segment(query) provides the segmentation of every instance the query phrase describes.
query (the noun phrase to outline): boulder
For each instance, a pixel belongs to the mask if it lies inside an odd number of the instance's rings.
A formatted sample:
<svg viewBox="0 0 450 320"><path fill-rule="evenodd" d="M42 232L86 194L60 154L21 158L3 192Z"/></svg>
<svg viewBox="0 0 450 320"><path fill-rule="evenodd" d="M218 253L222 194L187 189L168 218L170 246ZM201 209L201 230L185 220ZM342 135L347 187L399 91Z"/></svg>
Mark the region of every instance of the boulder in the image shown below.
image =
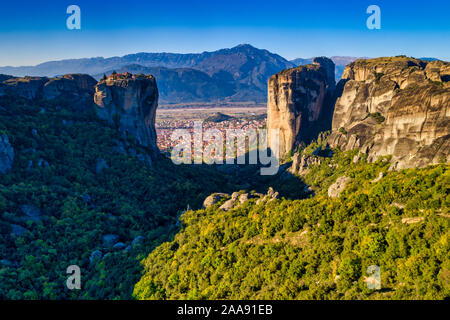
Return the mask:
<svg viewBox="0 0 450 320"><path fill-rule="evenodd" d="M345 176L340 176L342 177L337 178L336 182L331 185L328 189L328 196L331 198L335 198L340 196L340 194L345 188L347 184L350 180L351 179Z"/></svg>
<svg viewBox="0 0 450 320"><path fill-rule="evenodd" d="M218 208L225 211L228 211L232 209L235 205L236 203L236 199L232 199L234 198L228 200L223 204L221 204L223 205Z"/></svg>
<svg viewBox="0 0 450 320"><path fill-rule="evenodd" d="M217 203L222 199L228 197L229 195L225 193L213 193L204 200L203 204L203 208L207 208Z"/></svg>
<svg viewBox="0 0 450 320"><path fill-rule="evenodd" d="M241 194L239 197L239 201L241 205L242 204L246 202L246 200L247 202L249 198L249 194L247 193L243 193L245 194Z"/></svg>

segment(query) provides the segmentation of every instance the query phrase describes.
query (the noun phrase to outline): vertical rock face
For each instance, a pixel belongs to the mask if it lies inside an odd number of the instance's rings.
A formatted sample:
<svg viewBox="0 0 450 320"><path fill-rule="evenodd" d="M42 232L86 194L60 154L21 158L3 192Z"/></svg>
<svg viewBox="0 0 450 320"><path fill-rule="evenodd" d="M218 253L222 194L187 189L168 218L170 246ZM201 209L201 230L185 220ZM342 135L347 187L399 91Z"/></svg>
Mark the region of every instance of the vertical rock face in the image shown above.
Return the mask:
<svg viewBox="0 0 450 320"><path fill-rule="evenodd" d="M35 99L40 98L44 84L50 80L45 77L27 77L19 78L13 77L3 81L0 85L0 95L6 94L10 94L19 96L31 100Z"/></svg>
<svg viewBox="0 0 450 320"><path fill-rule="evenodd" d="M10 142L7 135L1 133L0 138L0 173L4 174L8 173L11 169L13 164L15 153L14 155L14 150L10 143Z"/></svg>
<svg viewBox="0 0 450 320"><path fill-rule="evenodd" d="M88 75L80 74L69 74L58 78L53 78L46 82L42 90L42 98L46 100L50 100L62 97L71 102L80 111L92 105L94 92L94 88L97 82L95 79Z"/></svg>
<svg viewBox="0 0 450 320"><path fill-rule="evenodd" d="M380 156L392 155L393 168L420 167L444 161L450 162L450 63L439 61L428 62L404 57L394 57L363 60L357 60L346 67L340 85L344 87L341 96L337 99L332 124L333 131L328 141L332 147L339 147L344 150L359 148L363 153L367 153L369 161L375 161Z"/></svg>
<svg viewBox="0 0 450 320"><path fill-rule="evenodd" d="M268 83L268 113L269 145L275 142L274 136L272 136L271 129L279 130L279 150L280 158L285 158L301 141L308 142L312 139L321 131L328 129L331 121L333 92L335 88L334 71L334 64L330 59L323 57L315 59L313 64L285 70L271 77Z"/></svg>
<svg viewBox="0 0 450 320"><path fill-rule="evenodd" d="M71 105L79 111L83 111L93 104L94 88L97 82L95 79L88 75L82 74L68 74L57 78L37 77L25 77L21 78L11 77L0 77L0 95L6 94L10 94L33 100L37 99L50 100L61 98L69 101Z"/></svg>
<svg viewBox="0 0 450 320"><path fill-rule="evenodd" d="M136 76L128 73L112 75L106 79L99 82L95 88L95 92L94 101L97 107L99 117L108 121L109 123L117 125L119 130L126 135L131 135L141 144L149 148L154 157L159 153L156 143L155 119L158 102L158 91L155 78L152 76Z"/></svg>
<svg viewBox="0 0 450 320"><path fill-rule="evenodd" d="M325 57L315 57L313 60L313 64L316 65L322 66L325 70L327 76L327 80L328 90L332 93L334 92L335 88L335 66L334 62L330 59Z"/></svg>

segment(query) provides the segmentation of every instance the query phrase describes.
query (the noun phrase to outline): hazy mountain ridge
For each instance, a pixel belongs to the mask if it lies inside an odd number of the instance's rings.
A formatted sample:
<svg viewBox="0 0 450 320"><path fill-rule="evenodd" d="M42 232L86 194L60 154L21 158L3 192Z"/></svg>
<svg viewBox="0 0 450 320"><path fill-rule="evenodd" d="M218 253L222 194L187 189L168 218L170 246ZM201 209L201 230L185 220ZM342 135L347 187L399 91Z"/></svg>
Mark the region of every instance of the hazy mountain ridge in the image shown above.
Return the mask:
<svg viewBox="0 0 450 320"><path fill-rule="evenodd" d="M36 66L12 67L0 67L0 73L22 76L27 75L52 76L70 73L84 73L97 76L103 73L109 73L113 70L129 71L136 72L136 65L142 66L142 72L154 72L158 82L162 84L162 101L169 103L218 100L243 101L265 102L267 86L267 80L271 75L284 69L294 67L292 63L280 56L247 44L243 44L229 49L221 49L217 51L194 54L154 53L139 53L126 55L122 57L73 59L67 60L45 62ZM185 88L181 89L179 84L183 84ZM164 68L178 69L173 71ZM143 67L157 69L148 70ZM181 73L180 68L185 68ZM174 89L164 90L169 87Z"/></svg>
<svg viewBox="0 0 450 320"><path fill-rule="evenodd" d="M104 73L109 74L113 71L152 74L156 77L160 90L162 103L181 103L218 101L223 102L243 102L266 103L267 81L272 75L289 68L312 63L312 58L299 58L289 61L279 55L264 49L259 49L247 44L242 44L231 48L209 52L180 54L176 53L147 53L143 52L107 58L99 57L44 62L35 66L8 67L0 67L0 73L16 76L44 76L51 77L65 74L80 73L88 74L99 79ZM336 80L340 79L345 66L359 58L347 56L334 56L330 58L336 64Z"/></svg>
<svg viewBox="0 0 450 320"><path fill-rule="evenodd" d="M219 99L223 99L236 93L236 85L231 81L222 80L214 78L202 71L190 68L178 68L172 69L164 67L147 67L137 64L133 64L105 72L109 76L114 70L120 73L127 72L137 74L141 73L146 74L151 74L155 76L157 80L158 87L160 94L160 102L165 103L198 102L207 101L213 101ZM99 80L104 74L98 74L93 77Z"/></svg>

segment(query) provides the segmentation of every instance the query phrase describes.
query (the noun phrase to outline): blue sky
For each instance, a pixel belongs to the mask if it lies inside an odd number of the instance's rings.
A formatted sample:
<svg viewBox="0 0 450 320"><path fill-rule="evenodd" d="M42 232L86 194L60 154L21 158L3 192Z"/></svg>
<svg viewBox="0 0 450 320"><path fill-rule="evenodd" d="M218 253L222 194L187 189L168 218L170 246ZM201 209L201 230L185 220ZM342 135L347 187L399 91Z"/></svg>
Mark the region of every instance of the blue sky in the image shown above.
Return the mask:
<svg viewBox="0 0 450 320"><path fill-rule="evenodd" d="M145 1L129 0L108 0L34 1L17 0L0 2L0 66L34 65L49 60L101 56L108 57L139 52L194 52L211 51L244 43L248 43L260 48L264 48L290 59L301 57L344 55L373 57L403 54L418 57L436 57L450 61L450 0L409 1L401 0L390 1L360 0L333 1L271 0L210 1L190 0L149 0ZM76 3L81 9L81 30L67 30L66 25L66 7ZM365 26L368 15L365 8L376 3L381 9L381 30L370 30Z"/></svg>

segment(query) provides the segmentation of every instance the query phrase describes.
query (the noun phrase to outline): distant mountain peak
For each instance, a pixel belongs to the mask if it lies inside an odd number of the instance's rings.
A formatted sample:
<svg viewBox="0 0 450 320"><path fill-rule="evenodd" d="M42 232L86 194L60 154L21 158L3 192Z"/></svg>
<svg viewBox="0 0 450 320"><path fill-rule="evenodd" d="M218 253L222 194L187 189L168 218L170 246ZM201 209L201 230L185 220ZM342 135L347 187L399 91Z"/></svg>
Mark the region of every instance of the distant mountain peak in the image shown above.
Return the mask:
<svg viewBox="0 0 450 320"><path fill-rule="evenodd" d="M231 48L226 48L210 52L181 54L158 52L154 53L146 52L125 55L121 57L81 59L73 59L47 62L37 66L15 67L0 67L0 73L22 76L28 75L51 76L70 73L85 73L99 77L113 70L124 72L155 74L158 83L161 87L161 98L167 99L168 102L189 102L200 99L208 101L220 99L225 99L231 101L263 103L266 99L267 81L270 76L285 69L294 67L294 64L282 57L265 49L259 49L247 43L243 43Z"/></svg>
<svg viewBox="0 0 450 320"><path fill-rule="evenodd" d="M249 44L245 43L241 44L240 44L234 47L233 46L233 50L235 48L244 48L253 49L257 49L257 48Z"/></svg>

